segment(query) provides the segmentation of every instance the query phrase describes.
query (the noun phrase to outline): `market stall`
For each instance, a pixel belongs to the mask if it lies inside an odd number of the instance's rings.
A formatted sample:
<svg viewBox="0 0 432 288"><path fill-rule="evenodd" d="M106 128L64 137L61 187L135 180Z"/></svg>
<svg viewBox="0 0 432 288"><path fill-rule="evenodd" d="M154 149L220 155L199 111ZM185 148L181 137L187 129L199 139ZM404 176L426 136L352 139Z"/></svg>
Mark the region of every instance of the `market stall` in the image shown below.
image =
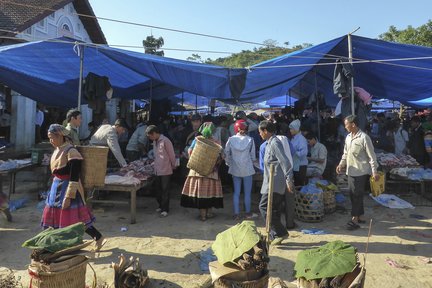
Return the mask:
<svg viewBox="0 0 432 288"><path fill-rule="evenodd" d="M385 188L386 193L398 195L404 198L412 204L416 206L428 206L432 205L427 200L432 200L432 170L422 168L414 158L408 155L396 155L392 153L377 153L377 159L381 168L386 174Z"/></svg>
<svg viewBox="0 0 432 288"><path fill-rule="evenodd" d="M92 199L91 202L94 203L125 204L130 204L130 223L132 224L136 223L136 202L137 191L144 188L150 187L153 181L154 170L153 169L153 161L148 159L141 160L136 160L118 171L107 174L105 178L105 185L96 189L100 191L112 191L129 193L130 197L129 201L107 200Z"/></svg>
<svg viewBox="0 0 432 288"><path fill-rule="evenodd" d="M2 180L3 176L5 176L9 178L9 186L8 199L10 199L11 194L15 194L16 175L17 173L25 170L29 170L37 166L37 164L33 164L31 160L32 159L24 159L20 160L16 160L0 161L0 193L3 193L3 185Z"/></svg>

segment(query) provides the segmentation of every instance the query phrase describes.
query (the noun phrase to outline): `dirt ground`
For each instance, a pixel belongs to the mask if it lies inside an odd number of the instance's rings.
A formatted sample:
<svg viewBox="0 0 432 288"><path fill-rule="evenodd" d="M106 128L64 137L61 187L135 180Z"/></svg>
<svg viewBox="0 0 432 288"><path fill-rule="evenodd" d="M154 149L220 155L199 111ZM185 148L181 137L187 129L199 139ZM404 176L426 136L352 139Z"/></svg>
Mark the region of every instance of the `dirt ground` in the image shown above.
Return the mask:
<svg viewBox="0 0 432 288"><path fill-rule="evenodd" d="M152 280L152 287L209 287L210 276L200 270L198 257L200 252L210 247L217 234L237 223L232 218L232 193L226 193L224 200L225 208L215 211L218 217L202 222L198 220L198 210L181 208L179 202L181 187L174 184L172 192L171 210L167 218L159 218L155 210L157 208L155 199L151 197L138 197L137 224L129 224L129 207L121 205L97 206L93 209L97 220L95 226L109 239L102 252L96 254L92 253L91 265L95 270L99 283L113 284L113 269L109 266L121 254L138 257ZM372 230L366 260L366 288L423 287L432 287L432 265L422 261L421 257L432 257L432 208L423 206L412 209L398 210L386 208L374 202L369 196L365 196L366 219L373 219ZM280 246L270 248L270 276L279 277L291 287L296 287L293 269L297 255L302 250L316 247L334 240L341 240L356 247L362 260L366 248L368 225L363 224L360 230L350 231L345 230L345 223L350 219L349 214L337 212L326 216L322 223L305 223L297 221L299 228L290 232L290 237ZM30 250L20 247L23 242L40 232L39 226L41 210L37 208L37 189L34 182L40 175L34 173L24 172L18 174L17 193L12 195L12 199L20 199L26 197L30 200L25 207L13 212L13 222L9 223L0 215L0 275L7 273L10 268L22 283L23 287L28 287L30 279L27 273L27 266L30 262ZM319 228L328 233L324 235L311 235L303 234L300 229ZM259 194L255 193L253 197L253 207L257 213ZM93 274L88 267L87 272L87 284L91 285ZM255 223L264 231L264 221L259 217ZM108 196L112 199L122 199L122 194L112 193ZM397 263L401 269L388 264L388 259ZM418 219L410 214L422 215L426 219ZM7 192L6 182L4 187ZM346 207L351 207L347 202Z"/></svg>

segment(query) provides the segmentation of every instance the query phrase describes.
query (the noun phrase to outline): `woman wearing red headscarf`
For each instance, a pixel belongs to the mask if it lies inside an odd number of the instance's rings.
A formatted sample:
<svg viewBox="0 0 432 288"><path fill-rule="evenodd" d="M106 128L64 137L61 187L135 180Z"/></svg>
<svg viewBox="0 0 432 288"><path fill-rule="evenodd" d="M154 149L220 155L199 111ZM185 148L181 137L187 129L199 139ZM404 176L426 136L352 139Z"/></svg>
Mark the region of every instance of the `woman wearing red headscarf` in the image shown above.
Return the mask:
<svg viewBox="0 0 432 288"><path fill-rule="evenodd" d="M235 121L234 130L236 134L228 139L225 149L225 161L229 168L228 173L232 175L234 186L233 202L234 210L234 220L241 220L240 211L240 201L241 185L243 181L244 193L245 217L249 219L257 217L257 215L251 212L251 200L252 178L255 173L253 162L256 158L255 151L255 145L253 139L247 135L248 129L248 123L243 119Z"/></svg>

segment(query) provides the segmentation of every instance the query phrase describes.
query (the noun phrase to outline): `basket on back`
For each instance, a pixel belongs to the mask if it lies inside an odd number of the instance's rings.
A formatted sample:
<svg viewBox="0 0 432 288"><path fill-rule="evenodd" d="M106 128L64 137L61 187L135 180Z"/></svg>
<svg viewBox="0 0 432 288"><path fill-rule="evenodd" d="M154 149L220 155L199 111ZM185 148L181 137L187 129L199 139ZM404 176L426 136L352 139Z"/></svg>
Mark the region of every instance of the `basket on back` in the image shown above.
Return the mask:
<svg viewBox="0 0 432 288"><path fill-rule="evenodd" d="M83 158L81 173L81 179L83 186L85 190L90 190L96 187L103 187L105 183L106 170L107 166L107 157L109 149L108 147L98 146L77 146L77 150L79 151Z"/></svg>
<svg viewBox="0 0 432 288"><path fill-rule="evenodd" d="M222 149L220 145L209 139L207 139L199 135L196 139L196 143L189 160L187 164L188 168L192 169L202 175L205 176L209 175L213 170Z"/></svg>

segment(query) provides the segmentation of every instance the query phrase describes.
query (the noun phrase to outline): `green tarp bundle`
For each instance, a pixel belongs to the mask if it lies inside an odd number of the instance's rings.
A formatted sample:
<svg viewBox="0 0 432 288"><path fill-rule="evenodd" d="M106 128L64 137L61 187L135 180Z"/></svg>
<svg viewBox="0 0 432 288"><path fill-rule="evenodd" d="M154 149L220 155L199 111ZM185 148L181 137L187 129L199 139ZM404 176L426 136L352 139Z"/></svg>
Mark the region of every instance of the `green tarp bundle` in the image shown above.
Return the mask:
<svg viewBox="0 0 432 288"><path fill-rule="evenodd" d="M83 223L77 223L60 229L48 228L32 238L26 241L22 245L22 247L26 247L32 249L41 249L46 250L53 253L58 251L78 245L83 243L83 238L85 227Z"/></svg>
<svg viewBox="0 0 432 288"><path fill-rule="evenodd" d="M233 262L243 254L253 248L260 240L260 235L258 232L254 222L252 221L244 221L218 234L215 241L212 246L212 250L213 250L220 264L225 264L229 262Z"/></svg>

